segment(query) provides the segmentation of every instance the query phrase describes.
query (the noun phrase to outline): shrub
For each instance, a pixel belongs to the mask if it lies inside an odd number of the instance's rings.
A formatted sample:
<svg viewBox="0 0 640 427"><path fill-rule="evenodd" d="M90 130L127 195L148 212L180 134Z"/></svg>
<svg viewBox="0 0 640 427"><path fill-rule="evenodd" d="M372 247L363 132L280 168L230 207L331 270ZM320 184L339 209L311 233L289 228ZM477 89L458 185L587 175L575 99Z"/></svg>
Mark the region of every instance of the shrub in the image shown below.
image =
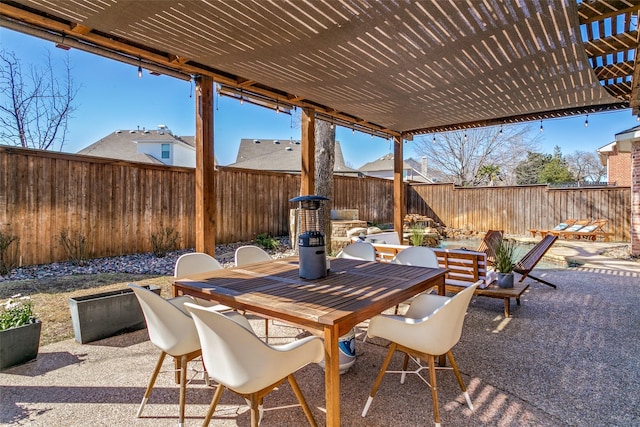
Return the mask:
<svg viewBox="0 0 640 427"><path fill-rule="evenodd" d="M420 226L413 226L411 229L410 241L413 246L422 246L424 237L424 228Z"/></svg>
<svg viewBox="0 0 640 427"><path fill-rule="evenodd" d="M266 233L260 233L256 238L256 243L266 249L275 249L279 246L279 242L274 238L268 234Z"/></svg>
<svg viewBox="0 0 640 427"><path fill-rule="evenodd" d="M504 273L511 273L514 267L516 246L515 241L511 240L502 240L497 247L495 251L496 254L495 259L495 268L497 272Z"/></svg>
<svg viewBox="0 0 640 427"><path fill-rule="evenodd" d="M65 229L60 232L59 242L62 246L66 254L68 259L70 259L72 263L79 266L83 266L89 257L87 237L78 232L72 235Z"/></svg>
<svg viewBox="0 0 640 427"><path fill-rule="evenodd" d="M7 275L18 265L18 259L19 237L0 231L0 275ZM14 241L15 245L11 246Z"/></svg>
<svg viewBox="0 0 640 427"><path fill-rule="evenodd" d="M33 322L35 318L35 314L33 310L32 302L28 296L23 297L19 294L17 294L8 299L0 308L0 331L15 327L19 327Z"/></svg>
<svg viewBox="0 0 640 427"><path fill-rule="evenodd" d="M163 227L158 231L151 234L152 251L155 256L160 258L166 256L166 254L177 249L178 249L178 244L180 237L179 233L172 227Z"/></svg>

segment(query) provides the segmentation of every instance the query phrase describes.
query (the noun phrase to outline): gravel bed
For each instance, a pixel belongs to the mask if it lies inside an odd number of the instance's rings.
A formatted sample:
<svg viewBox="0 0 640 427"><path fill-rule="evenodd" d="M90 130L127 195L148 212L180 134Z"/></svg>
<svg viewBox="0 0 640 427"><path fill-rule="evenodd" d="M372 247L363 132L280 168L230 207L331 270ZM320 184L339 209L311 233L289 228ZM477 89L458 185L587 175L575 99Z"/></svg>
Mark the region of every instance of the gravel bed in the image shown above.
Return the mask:
<svg viewBox="0 0 640 427"><path fill-rule="evenodd" d="M7 276L0 276L0 282L30 279L51 278L75 275L105 273L119 273L161 275L173 275L175 263L180 255L195 251L191 248L168 253L165 257L158 258L152 252L144 253L91 259L87 260L83 266L78 266L71 262L60 262L20 267L15 269ZM251 244L255 242L238 242L238 243L216 246L216 258L225 268L233 266L235 250L240 246ZM293 254L288 237L275 239L279 242L278 248L266 251L274 258L282 258Z"/></svg>

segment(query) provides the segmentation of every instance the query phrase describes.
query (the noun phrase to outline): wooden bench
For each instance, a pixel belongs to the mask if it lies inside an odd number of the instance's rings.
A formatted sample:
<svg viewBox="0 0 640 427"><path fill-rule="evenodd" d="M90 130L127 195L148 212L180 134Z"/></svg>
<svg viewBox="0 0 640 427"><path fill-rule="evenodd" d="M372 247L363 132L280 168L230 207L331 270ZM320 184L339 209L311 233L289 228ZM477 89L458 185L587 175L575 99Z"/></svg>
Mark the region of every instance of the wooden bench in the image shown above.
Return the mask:
<svg viewBox="0 0 640 427"><path fill-rule="evenodd" d="M501 288L497 286L493 274L487 271L487 253L468 250L432 248L437 255L439 267L448 269L445 279L446 291L456 293L481 280L483 288L479 287L475 290L474 295L504 299L504 317L510 317L510 299L515 297L517 305L520 305L520 298L529 286L528 284L516 283L513 288ZM390 262L396 254L409 246L373 243L377 253L378 261L385 262ZM487 280L492 282L487 284Z"/></svg>

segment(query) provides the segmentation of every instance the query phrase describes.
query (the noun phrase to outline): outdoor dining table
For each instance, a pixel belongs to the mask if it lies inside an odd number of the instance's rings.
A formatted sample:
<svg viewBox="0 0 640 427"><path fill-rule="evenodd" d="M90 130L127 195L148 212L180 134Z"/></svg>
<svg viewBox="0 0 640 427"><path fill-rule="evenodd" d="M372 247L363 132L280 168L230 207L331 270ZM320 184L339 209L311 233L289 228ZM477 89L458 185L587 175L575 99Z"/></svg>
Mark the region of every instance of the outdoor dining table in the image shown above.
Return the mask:
<svg viewBox="0 0 640 427"><path fill-rule="evenodd" d="M173 296L189 295L218 302L233 308L284 321L322 334L324 338L325 366L326 426L340 426L340 409L339 338L358 324L424 291L437 286L438 294L445 295L445 269L428 268L346 259L332 259L327 277L311 280L299 278L299 261L296 256L191 275L175 280L173 284Z"/></svg>

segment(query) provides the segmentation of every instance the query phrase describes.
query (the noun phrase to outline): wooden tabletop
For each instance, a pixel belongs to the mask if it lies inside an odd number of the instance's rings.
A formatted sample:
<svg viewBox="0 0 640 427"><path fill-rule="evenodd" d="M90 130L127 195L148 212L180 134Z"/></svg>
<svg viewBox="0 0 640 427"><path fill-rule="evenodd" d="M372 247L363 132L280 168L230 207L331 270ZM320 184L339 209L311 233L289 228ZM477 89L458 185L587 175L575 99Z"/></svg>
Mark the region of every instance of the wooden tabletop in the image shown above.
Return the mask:
<svg viewBox="0 0 640 427"><path fill-rule="evenodd" d="M396 265L345 259L332 259L330 273L324 278L309 280L299 278L299 266L297 256L284 259L250 264L240 267L212 271L174 280L174 295L188 294L216 301L234 308L247 310L263 315L297 323L304 326L320 330L326 325L340 324L340 332L345 333L358 323L434 286L438 286L439 293L444 295L444 282L439 279L447 270Z"/></svg>

